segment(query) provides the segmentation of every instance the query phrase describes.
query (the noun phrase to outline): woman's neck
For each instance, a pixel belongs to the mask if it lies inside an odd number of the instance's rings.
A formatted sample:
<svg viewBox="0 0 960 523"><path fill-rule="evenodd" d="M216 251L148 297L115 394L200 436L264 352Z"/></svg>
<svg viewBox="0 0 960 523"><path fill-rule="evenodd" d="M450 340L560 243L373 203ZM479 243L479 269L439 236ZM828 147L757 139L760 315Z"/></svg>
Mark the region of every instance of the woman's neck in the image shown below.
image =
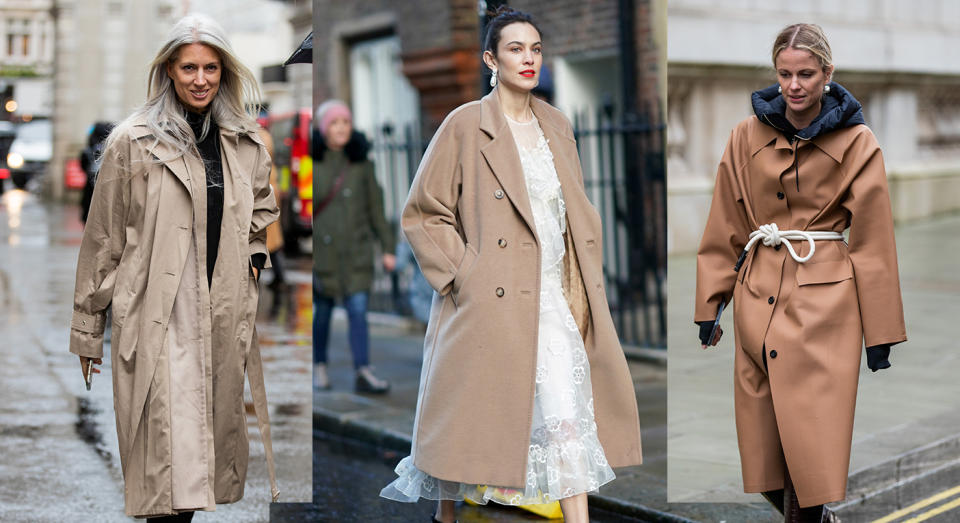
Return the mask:
<svg viewBox="0 0 960 523"><path fill-rule="evenodd" d="M818 101L815 105L800 113L793 111L788 107L785 112L785 116L790 123L798 130L804 129L812 123L820 113L822 106L822 102Z"/></svg>
<svg viewBox="0 0 960 523"><path fill-rule="evenodd" d="M518 122L526 122L531 120L533 116L530 106L530 101L531 95L529 91L520 92L501 86L497 90L498 96L503 113L508 117Z"/></svg>

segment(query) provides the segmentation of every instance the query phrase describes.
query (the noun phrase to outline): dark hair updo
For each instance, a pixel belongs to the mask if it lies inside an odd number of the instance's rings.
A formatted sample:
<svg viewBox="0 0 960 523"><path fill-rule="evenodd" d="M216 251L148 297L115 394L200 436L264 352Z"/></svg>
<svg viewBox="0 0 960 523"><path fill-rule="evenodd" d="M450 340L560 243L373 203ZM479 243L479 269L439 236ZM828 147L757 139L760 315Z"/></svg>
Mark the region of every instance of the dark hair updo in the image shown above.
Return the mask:
<svg viewBox="0 0 960 523"><path fill-rule="evenodd" d="M534 27L542 37L543 33L534 21L530 14L517 10L511 8L505 5L501 5L494 13L491 13L492 18L488 21L486 34L484 40L484 51L490 51L495 57L497 54L497 49L500 41L502 28L514 23L527 23Z"/></svg>

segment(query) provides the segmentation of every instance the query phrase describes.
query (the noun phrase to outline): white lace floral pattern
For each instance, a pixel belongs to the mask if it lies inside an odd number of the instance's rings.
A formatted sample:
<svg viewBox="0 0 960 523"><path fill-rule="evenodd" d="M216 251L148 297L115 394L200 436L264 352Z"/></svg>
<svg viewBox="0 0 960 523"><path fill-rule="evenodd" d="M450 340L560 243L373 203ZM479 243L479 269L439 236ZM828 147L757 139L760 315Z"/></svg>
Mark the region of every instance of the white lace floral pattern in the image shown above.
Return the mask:
<svg viewBox="0 0 960 523"><path fill-rule="evenodd" d="M541 274L540 312L534 408L524 490L490 487L439 480L416 469L410 457L404 458L394 470L400 477L381 491L381 496L400 501L415 501L419 498L469 500L483 504L491 500L508 505L547 503L596 489L615 478L598 439L594 416L589 364L581 335L563 295L562 272L564 254L565 206L551 151L536 119L527 124L510 121L510 128L518 148L541 250Z"/></svg>

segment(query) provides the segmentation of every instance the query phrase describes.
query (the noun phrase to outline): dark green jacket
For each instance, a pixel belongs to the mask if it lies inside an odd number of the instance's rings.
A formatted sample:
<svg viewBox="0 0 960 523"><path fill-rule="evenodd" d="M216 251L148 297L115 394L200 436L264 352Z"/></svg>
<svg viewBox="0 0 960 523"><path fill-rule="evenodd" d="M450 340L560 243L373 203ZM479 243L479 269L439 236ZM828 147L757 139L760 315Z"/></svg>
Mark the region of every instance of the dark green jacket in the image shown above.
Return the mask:
<svg viewBox="0 0 960 523"><path fill-rule="evenodd" d="M383 207L383 193L375 177L373 163L366 159L351 163L343 152L326 150L322 154L322 160L314 164L313 183L314 208L313 229L313 267L322 295L336 298L370 289L373 282L375 258L374 245L378 243L382 253L395 253L394 227L386 220ZM345 165L347 170L344 182L333 200L319 213L317 209L333 188L335 180Z"/></svg>

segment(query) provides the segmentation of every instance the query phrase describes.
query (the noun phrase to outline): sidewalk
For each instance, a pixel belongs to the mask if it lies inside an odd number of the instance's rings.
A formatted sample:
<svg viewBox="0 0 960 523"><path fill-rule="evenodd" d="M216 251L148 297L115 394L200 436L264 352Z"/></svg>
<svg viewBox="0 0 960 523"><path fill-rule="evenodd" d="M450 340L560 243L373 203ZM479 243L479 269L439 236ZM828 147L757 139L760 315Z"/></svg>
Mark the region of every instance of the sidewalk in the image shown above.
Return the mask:
<svg viewBox="0 0 960 523"><path fill-rule="evenodd" d="M960 406L955 399L960 395L960 353L956 350L957 320L960 315L960 274L957 254L960 250L960 215L897 227L896 235L908 341L891 349L892 368L875 373L868 371L863 357L855 422L847 501L831 508L841 511L856 504L912 475L930 472L957 459L956 449L960 441ZM695 265L695 256L679 256L670 258L668 335L670 369L669 472L669 499L676 501L707 501L732 502L761 500L759 496L743 494L733 414L733 339L732 314L724 314L723 327L726 334L717 348L701 351L692 320Z"/></svg>
<svg viewBox="0 0 960 523"><path fill-rule="evenodd" d="M133 521L124 515L123 488L113 406L109 344L105 345L103 373L95 375L91 391L84 390L77 357L67 351L77 257L82 231L76 206L47 204L28 192L9 190L0 199L0 357L0 454L0 521L61 521L65 519L114 522ZM264 291L257 322L262 352L277 473L282 502L311 501L312 471L309 458L312 448L310 406L310 274L306 265L289 271L296 289L275 305L271 292ZM234 504L218 506L215 512L197 513L194 522L262 522L269 517L270 493L264 453L252 407L248 405L247 425L250 442L250 457L244 499Z"/></svg>
<svg viewBox="0 0 960 523"><path fill-rule="evenodd" d="M362 396L353 393L353 371L347 344L345 315L339 307L334 314L329 354L332 390L314 393L314 429L373 445L401 457L409 454L421 363L423 327L392 316L371 313L371 360L380 376L391 381L392 391L386 396ZM681 522L694 521L771 521L774 513L764 504L705 505L701 504L666 504L666 368L662 360L646 351L627 350L631 357L629 363L639 406L644 462L641 466L616 469L617 479L600 489L599 494L591 497L590 504L615 513L645 521Z"/></svg>

